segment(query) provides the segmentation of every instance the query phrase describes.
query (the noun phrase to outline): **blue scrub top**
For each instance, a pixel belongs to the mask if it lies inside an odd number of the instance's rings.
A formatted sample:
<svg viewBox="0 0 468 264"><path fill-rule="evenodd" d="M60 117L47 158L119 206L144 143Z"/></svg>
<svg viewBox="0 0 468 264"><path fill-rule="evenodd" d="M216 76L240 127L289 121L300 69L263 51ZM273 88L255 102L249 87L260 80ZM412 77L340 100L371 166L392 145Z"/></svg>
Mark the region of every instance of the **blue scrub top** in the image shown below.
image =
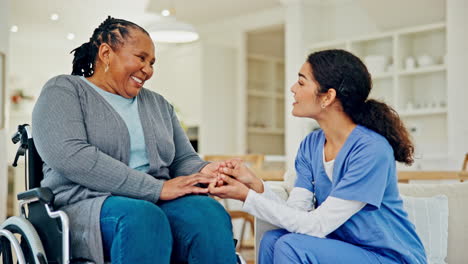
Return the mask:
<svg viewBox="0 0 468 264"><path fill-rule="evenodd" d="M396 164L392 148L386 139L374 131L358 125L351 133L335 159L332 182L327 176L323 164L323 150L325 142L325 136L322 130L315 131L308 135L301 143L295 162L297 177L295 186L307 189L315 193L317 207L329 196L349 200L360 201L366 203L365 207L354 215L336 230L326 237L341 240L370 250L398 263L426 263L426 257L423 245L415 231L414 225L409 221L407 213L403 210L403 204L397 187Z"/></svg>

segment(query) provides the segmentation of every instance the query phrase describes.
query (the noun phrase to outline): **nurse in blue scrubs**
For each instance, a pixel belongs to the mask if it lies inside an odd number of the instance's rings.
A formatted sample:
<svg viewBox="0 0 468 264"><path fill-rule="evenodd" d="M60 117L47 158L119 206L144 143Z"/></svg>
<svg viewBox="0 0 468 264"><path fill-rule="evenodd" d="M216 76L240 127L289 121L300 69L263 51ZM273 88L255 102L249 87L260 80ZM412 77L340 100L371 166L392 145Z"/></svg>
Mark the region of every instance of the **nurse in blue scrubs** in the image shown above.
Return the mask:
<svg viewBox="0 0 468 264"><path fill-rule="evenodd" d="M360 59L345 50L327 50L310 54L298 73L298 81L290 88L295 100L292 113L295 116L315 119L322 128L311 133L301 142L295 162L297 180L286 202L279 198L239 160L232 160L223 164L217 182L213 182L209 188L212 194L225 198L231 198L244 201L243 210L281 228L264 233L259 250L259 263L345 263L374 264L401 263L422 264L427 262L424 248L404 209L397 185L396 161L409 165L413 162L414 147L408 133L398 115L391 107L382 102L368 98L372 85L370 74Z"/></svg>

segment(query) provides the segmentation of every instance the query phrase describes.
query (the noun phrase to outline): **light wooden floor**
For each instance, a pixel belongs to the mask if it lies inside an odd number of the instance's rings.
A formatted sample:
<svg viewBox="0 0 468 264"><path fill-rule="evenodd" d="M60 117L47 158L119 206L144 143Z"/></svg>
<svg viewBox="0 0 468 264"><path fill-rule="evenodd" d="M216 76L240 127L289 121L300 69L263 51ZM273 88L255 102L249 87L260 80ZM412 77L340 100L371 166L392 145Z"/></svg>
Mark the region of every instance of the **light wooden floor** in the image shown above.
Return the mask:
<svg viewBox="0 0 468 264"><path fill-rule="evenodd" d="M255 254L254 249L242 249L244 250L239 250L240 255L241 255L248 264L255 264Z"/></svg>

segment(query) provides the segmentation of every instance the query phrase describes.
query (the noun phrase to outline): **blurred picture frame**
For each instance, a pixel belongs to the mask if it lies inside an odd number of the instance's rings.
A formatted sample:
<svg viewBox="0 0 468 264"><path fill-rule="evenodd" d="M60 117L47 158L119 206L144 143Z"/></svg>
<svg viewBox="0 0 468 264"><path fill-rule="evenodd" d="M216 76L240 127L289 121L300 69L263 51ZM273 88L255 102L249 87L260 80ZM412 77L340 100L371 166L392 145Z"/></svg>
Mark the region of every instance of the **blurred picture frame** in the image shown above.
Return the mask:
<svg viewBox="0 0 468 264"><path fill-rule="evenodd" d="M5 53L1 52L0 53L0 130L5 128L5 125L6 127L5 120L6 98L6 57Z"/></svg>

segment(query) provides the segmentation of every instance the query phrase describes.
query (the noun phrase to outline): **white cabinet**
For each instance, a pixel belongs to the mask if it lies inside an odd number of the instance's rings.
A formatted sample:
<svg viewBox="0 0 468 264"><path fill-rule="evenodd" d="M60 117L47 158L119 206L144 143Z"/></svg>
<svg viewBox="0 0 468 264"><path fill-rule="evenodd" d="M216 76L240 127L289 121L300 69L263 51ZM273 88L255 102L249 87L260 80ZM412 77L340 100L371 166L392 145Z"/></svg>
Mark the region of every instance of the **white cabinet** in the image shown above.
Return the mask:
<svg viewBox="0 0 468 264"><path fill-rule="evenodd" d="M275 58L270 56L256 55L250 54L247 59L247 66L248 70L247 75L247 153L260 153L265 154L280 155L284 154L284 60L280 58Z"/></svg>
<svg viewBox="0 0 468 264"><path fill-rule="evenodd" d="M447 44L446 27L444 23L439 23L351 39L320 43L316 43L309 48L309 52L335 48L348 50L363 60L372 76L373 86L370 97L386 102L397 111L412 135L416 148L416 158L421 160L442 159L446 158L448 153L447 108L447 68L446 64Z"/></svg>

